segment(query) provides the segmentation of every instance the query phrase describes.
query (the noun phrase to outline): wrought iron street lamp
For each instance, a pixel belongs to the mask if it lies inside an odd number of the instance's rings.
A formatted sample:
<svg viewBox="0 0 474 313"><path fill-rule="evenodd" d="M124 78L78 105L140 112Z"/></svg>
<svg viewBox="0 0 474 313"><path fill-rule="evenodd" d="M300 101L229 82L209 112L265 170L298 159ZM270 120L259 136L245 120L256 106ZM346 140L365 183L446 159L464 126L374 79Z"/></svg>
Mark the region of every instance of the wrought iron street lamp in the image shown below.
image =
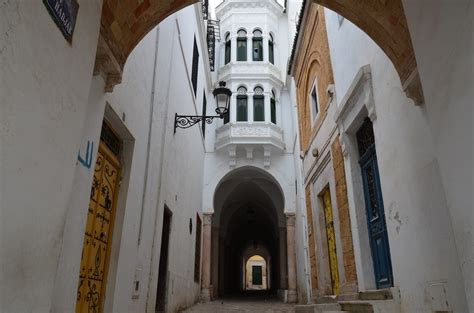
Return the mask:
<svg viewBox="0 0 474 313"><path fill-rule="evenodd" d="M218 115L209 116L205 115L201 116L197 115L181 115L175 114L174 132L176 133L176 128L188 128L192 126L201 121L202 121L208 124L211 124L214 118L219 118L223 119L229 108L230 98L232 93L230 89L226 87L226 83L224 81L220 81L218 87L214 89L213 94L215 98L216 102L216 109L215 111Z"/></svg>

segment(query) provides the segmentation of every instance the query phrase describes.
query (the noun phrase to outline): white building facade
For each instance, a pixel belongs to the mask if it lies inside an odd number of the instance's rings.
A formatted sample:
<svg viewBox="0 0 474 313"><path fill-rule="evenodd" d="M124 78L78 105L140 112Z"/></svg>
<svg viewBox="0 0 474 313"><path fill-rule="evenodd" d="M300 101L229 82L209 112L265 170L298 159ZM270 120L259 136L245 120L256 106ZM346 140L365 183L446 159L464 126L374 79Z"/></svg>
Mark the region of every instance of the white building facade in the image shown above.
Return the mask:
<svg viewBox="0 0 474 313"><path fill-rule="evenodd" d="M232 251L240 258L250 249L263 245L270 274L268 289L278 292L283 299L292 302L296 301L296 267L294 255L294 216L296 211L295 176L294 158L297 147L294 113L286 83L286 64L289 52L287 19L282 6L272 0L250 1L234 0L221 3L216 9L216 15L220 23L221 40L216 47L216 80L225 81L233 93L231 98L229 112L223 120L218 122L214 137L207 140L209 151L205 159L203 212L212 218L212 257L209 282L210 286L203 285L204 296L208 296L206 288L210 288L210 296L215 297L245 289L245 281L241 279L237 282L224 276L224 268L229 261L222 255L227 243L231 241L228 228L238 224L238 220L232 220L231 215L247 210L256 216L255 221L265 223L266 219L272 220L271 234L257 234L256 242L242 242L238 251ZM242 260L236 268L239 272L244 270L247 260ZM235 196L236 203L228 202ZM240 234L234 238L246 238ZM249 188L249 193L243 192ZM245 224L238 227L245 228Z"/></svg>
<svg viewBox="0 0 474 313"><path fill-rule="evenodd" d="M205 143L201 126L173 132L175 113L202 115L204 98L210 113L214 105L213 90L201 4L196 4L173 14L148 33L133 51L125 65L122 83L110 93L104 93L104 79L98 75L91 80L89 94L81 105L68 101L68 106L48 108L52 96L47 100L38 93L43 100L23 102L26 116L35 107L45 114L32 119L50 128L42 128L21 114L8 114L19 102L7 100L2 92L1 110L2 126L6 118L31 135L37 136L38 148L37 161L43 165L31 167L28 175L16 175L16 181L2 186L2 258L0 311L5 312L93 312L171 312L188 307L198 301L200 294L200 254L196 252L201 241L198 224L202 217L203 166L205 154ZM91 187L98 172L99 154L112 150L102 143L113 136L118 148L114 150L114 170L119 170L120 176L111 176L115 182L111 186L102 185L97 191L116 186L116 197L110 197L114 219L107 212L104 219L106 226L97 236L107 236L108 246L99 255L92 250L89 263L82 260L81 253L92 227L88 220L91 210ZM15 154L26 155L20 144L19 150L13 146L2 151L2 180L9 175L7 168L13 169L25 162ZM5 219L28 215L30 204L38 214L32 224L18 233L14 223L5 223ZM27 185L29 180L33 190L19 200L12 191ZM51 28L52 38L60 46L64 40L53 24ZM97 280L89 275L96 265L101 274ZM81 42L81 28L77 28L74 48ZM18 143L21 135L13 128L12 139ZM89 3L81 3L82 14L87 15ZM47 23L51 20L45 12L38 15ZM96 246L104 240L96 236L91 242ZM69 89L68 80L63 78L62 87ZM190 252L190 257L182 258L183 251ZM107 133L101 132L102 124L107 125ZM22 268L28 268L28 273L21 275ZM193 72L198 77L194 87ZM2 68L2 80L7 72ZM2 136L2 148L7 144ZM40 2L38 12L44 11ZM192 49L197 48L197 58ZM71 99L66 92L64 98ZM199 65L193 69L193 62Z"/></svg>

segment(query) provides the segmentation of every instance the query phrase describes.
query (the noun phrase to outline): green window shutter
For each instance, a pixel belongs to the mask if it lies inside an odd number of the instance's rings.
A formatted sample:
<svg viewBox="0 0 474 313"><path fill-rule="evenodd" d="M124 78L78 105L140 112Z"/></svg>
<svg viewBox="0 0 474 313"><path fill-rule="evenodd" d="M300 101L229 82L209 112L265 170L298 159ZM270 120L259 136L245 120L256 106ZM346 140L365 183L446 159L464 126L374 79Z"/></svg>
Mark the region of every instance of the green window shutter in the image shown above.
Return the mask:
<svg viewBox="0 0 474 313"><path fill-rule="evenodd" d="M262 96L254 96L254 101L253 105L254 113L254 121L263 121L265 120L264 111L264 97Z"/></svg>
<svg viewBox="0 0 474 313"><path fill-rule="evenodd" d="M237 61L246 61L247 59L247 39L245 38L238 38L237 41Z"/></svg>
<svg viewBox="0 0 474 313"><path fill-rule="evenodd" d="M237 121L246 121L248 120L247 101L247 97L245 96L238 96L237 99Z"/></svg>
<svg viewBox="0 0 474 313"><path fill-rule="evenodd" d="M270 41L269 44L269 59L270 63L274 64L274 46L273 42Z"/></svg>
<svg viewBox="0 0 474 313"><path fill-rule="evenodd" d="M263 49L262 38L254 38L253 41L253 61L263 61Z"/></svg>
<svg viewBox="0 0 474 313"><path fill-rule="evenodd" d="M271 122L275 124L276 124L276 104L275 99L272 98L271 101Z"/></svg>
<svg viewBox="0 0 474 313"><path fill-rule="evenodd" d="M230 62L231 58L231 42L232 41L228 40L225 45L225 64L228 64Z"/></svg>

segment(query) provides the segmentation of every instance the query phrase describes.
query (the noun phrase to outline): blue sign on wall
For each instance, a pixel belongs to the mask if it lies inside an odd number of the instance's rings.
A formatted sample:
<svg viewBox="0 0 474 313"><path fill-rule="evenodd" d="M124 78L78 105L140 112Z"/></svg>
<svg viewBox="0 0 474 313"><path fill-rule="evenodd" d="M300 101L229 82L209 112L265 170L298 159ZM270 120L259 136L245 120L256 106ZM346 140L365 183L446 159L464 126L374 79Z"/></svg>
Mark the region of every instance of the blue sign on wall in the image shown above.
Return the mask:
<svg viewBox="0 0 474 313"><path fill-rule="evenodd" d="M43 2L54 21L57 25L61 31L66 40L71 43L77 16L79 5L76 0L43 0Z"/></svg>

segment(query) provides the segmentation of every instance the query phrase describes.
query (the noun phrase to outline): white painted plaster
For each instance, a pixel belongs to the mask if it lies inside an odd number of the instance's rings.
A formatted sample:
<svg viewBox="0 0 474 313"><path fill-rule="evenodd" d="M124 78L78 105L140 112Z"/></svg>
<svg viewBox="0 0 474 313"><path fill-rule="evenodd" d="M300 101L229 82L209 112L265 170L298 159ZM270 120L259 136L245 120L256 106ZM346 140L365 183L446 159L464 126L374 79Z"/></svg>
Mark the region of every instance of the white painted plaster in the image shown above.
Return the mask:
<svg viewBox="0 0 474 313"><path fill-rule="evenodd" d="M336 13L326 10L328 35L335 80L336 92L340 106L360 67L369 64L372 71L373 95L377 118L373 121L380 174L391 252L395 285L400 288L402 312L430 312L431 303L425 298L425 286L435 281L443 280L447 281L448 302L454 312L467 312L467 304L453 228L447 196L449 190L444 188L440 169L438 156L431 126L431 119L427 112L430 106L429 97L425 106L417 107L404 95L399 78L392 64L382 51L361 31L347 20L339 27ZM353 135L356 129L351 129L347 132ZM353 234L357 233L357 229L353 227ZM348 154L355 153L349 149ZM347 47L351 47L349 54ZM368 275L358 272L359 275Z"/></svg>

